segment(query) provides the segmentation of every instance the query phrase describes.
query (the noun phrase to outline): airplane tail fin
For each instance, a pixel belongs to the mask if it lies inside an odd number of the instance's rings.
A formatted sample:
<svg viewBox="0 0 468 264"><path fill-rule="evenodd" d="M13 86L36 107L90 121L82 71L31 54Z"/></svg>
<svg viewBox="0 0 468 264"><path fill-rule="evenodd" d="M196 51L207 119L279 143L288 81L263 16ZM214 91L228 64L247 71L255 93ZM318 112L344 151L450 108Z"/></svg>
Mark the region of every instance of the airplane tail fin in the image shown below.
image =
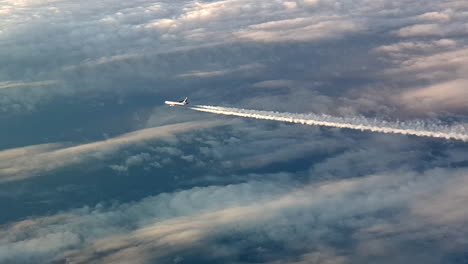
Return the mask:
<svg viewBox="0 0 468 264"><path fill-rule="evenodd" d="M184 104L188 104L188 97L185 97L185 99L183 101Z"/></svg>

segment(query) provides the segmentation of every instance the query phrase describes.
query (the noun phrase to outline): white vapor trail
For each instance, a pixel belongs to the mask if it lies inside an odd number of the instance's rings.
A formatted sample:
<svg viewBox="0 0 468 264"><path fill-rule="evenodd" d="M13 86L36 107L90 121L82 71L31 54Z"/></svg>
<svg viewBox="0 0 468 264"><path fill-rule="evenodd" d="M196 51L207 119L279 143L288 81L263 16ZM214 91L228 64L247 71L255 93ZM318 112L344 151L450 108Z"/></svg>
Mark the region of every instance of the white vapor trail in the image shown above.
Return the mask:
<svg viewBox="0 0 468 264"><path fill-rule="evenodd" d="M202 105L196 105L190 108L197 111L226 115L277 121L330 127L343 128L384 133L390 133L428 137L460 140L468 142L468 133L463 126L443 126L436 124L432 124L417 120L409 122L390 122L382 120L363 118L365 117L335 117L326 115L308 114L300 114L294 113L252 110Z"/></svg>

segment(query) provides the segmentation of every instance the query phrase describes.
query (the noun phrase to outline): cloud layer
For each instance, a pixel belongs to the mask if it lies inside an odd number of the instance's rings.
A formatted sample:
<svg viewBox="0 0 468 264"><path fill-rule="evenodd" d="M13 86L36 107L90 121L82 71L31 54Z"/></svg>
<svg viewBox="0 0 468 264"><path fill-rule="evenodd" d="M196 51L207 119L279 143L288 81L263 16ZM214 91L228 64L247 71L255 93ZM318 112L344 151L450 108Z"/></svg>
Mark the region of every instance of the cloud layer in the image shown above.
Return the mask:
<svg viewBox="0 0 468 264"><path fill-rule="evenodd" d="M88 160L102 160L106 157L123 148L136 144L140 144L162 138L167 138L173 136L174 134L189 131L195 129L211 128L222 124L222 122L214 121L202 121L198 122L189 122L152 128L145 129L129 133L102 141L73 146L66 146L66 144L47 144L0 151L0 183L5 182L19 180L40 175L48 171L54 170L66 166L79 164Z"/></svg>
<svg viewBox="0 0 468 264"><path fill-rule="evenodd" d="M41 260L66 258L78 263L93 263L124 262L148 263L192 256L191 249L215 250L215 254L206 255L200 259L213 260L236 256L244 246L267 243L264 257L268 260L268 243L285 243L286 248L298 250L304 254L324 254L327 262L335 258L351 263L368 260L386 258L392 259L417 257L405 251L402 245L411 241L433 240L438 242L429 244L433 248L450 246L454 250L461 250L466 244L461 235L465 230L466 214L458 205L466 202L466 171L431 170L422 174L409 173L373 175L357 179L331 181L299 187L287 187L273 183L253 182L238 185L199 188L147 198L137 203L121 205L115 208L84 208L56 215L23 221L2 229L2 262L15 259L21 263L31 260ZM242 242L223 250L221 240L244 233ZM395 256L393 250L402 250L400 256ZM446 231L436 231L444 226ZM289 259L286 254L279 259ZM458 203L451 202L455 196ZM422 259L432 262L430 257Z"/></svg>
<svg viewBox="0 0 468 264"><path fill-rule="evenodd" d="M468 5L466 0L279 0L265 1L243 0L138 0L134 1L0 0L0 69L0 263L338 263L466 263L468 156L465 142L312 126L302 126L288 122L310 122L306 117L281 113L317 113L312 123L364 130L466 139L468 67ZM206 121L207 114L180 108L163 107L163 102L187 96L194 105L222 105L236 109L202 108L206 111L230 111L241 116L264 118L270 121L212 115L214 121ZM239 108L263 110L240 112Z"/></svg>

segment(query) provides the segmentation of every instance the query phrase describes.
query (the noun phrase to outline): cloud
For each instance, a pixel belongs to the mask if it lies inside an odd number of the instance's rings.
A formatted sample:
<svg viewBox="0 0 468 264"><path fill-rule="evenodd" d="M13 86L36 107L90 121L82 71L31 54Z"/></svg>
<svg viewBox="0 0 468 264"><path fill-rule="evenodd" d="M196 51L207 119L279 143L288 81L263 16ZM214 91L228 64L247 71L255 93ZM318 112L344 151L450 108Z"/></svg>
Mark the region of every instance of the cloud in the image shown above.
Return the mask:
<svg viewBox="0 0 468 264"><path fill-rule="evenodd" d="M141 166L144 163L152 160L153 157L148 153L142 153L128 157L124 163L125 164L119 165L110 165L109 167L115 171L123 173L128 172L128 169L131 167Z"/></svg>
<svg viewBox="0 0 468 264"><path fill-rule="evenodd" d="M453 15L451 11L446 11L438 12L440 11L436 11L432 12L427 12L416 17L419 20L433 21L442 22L448 22L451 18L452 14Z"/></svg>
<svg viewBox="0 0 468 264"><path fill-rule="evenodd" d="M190 1L181 5L180 13L170 19L166 18L154 20L146 26L154 26L161 29L177 29L175 30L191 28L210 27L218 28L218 26L211 23L215 21L220 22L224 27L226 20L233 22L236 27L250 22L249 21L235 20L240 17L247 18L256 20L254 16L255 12L262 17L272 16L267 12L280 12L285 10L285 6L281 3L283 1L260 4L247 0L223 0L219 1L208 2Z"/></svg>
<svg viewBox="0 0 468 264"><path fill-rule="evenodd" d="M347 258L344 256L336 255L336 253L333 249L327 248L318 248L317 250L301 255L297 261L293 260L294 261L277 261L269 262L269 264L342 264L347 263Z"/></svg>
<svg viewBox="0 0 468 264"><path fill-rule="evenodd" d="M439 251L437 243L454 242L452 250L464 248L464 242L459 239L466 228L467 214L459 212L458 206L450 206L453 196L462 204L468 202L468 197L464 191L467 182L465 170L436 169L421 173L407 172L373 175L354 179L319 182L298 187L264 182L251 182L238 185L200 187L180 192L149 197L137 203L122 205L112 208L79 209L56 215L32 219L16 223L0 230L1 236L0 245L2 260L16 260L29 259L46 261L51 258L72 260L76 263L106 263L110 261L147 263L166 260L189 254L192 248L200 252L211 251L201 259L216 258L215 249L222 247L222 239L246 233L242 243L230 245L231 250L225 253L230 257L236 256L241 248L269 241L287 242L286 250L293 249L297 252L304 252L300 259L347 262L379 257L398 260L392 249L402 249L400 256L411 257L411 252L404 252L403 247L412 241L433 241L434 253ZM385 233L387 249L370 252L354 250L379 239ZM446 237L439 232L430 232L444 225ZM42 250L34 250L34 244L44 242ZM52 245L64 239L60 247L48 247L44 245ZM429 207L428 197L433 197L435 207ZM342 232L343 228L350 231L349 236ZM288 257L287 252L275 261ZM457 191L446 197L453 188Z"/></svg>
<svg viewBox="0 0 468 264"><path fill-rule="evenodd" d="M402 28L396 32L397 35L401 37L428 36L438 36L442 35L443 30L441 26L437 24L421 24L417 25L414 25Z"/></svg>
<svg viewBox="0 0 468 264"><path fill-rule="evenodd" d="M395 43L395 44L380 46L376 48L375 47L375 51L384 53L388 53L392 54L396 53L396 55L403 56L398 53L405 52L419 52L438 51L441 49L448 49L453 48L457 46L456 40L448 39L440 39L435 41L423 41L407 42L407 41Z"/></svg>
<svg viewBox="0 0 468 264"><path fill-rule="evenodd" d="M178 78L209 78L220 77L232 74L253 74L265 68L265 66L260 64L250 64L246 65L241 65L235 68L219 70L211 71L194 71L182 74L177 75Z"/></svg>
<svg viewBox="0 0 468 264"><path fill-rule="evenodd" d="M0 81L0 111L5 116L11 115L18 112L23 112L34 111L38 105L43 105L49 103L52 94L57 96L71 93L63 81L57 80L45 80L43 81Z"/></svg>
<svg viewBox="0 0 468 264"><path fill-rule="evenodd" d="M19 87L28 87L47 86L56 85L60 83L59 81L54 80L50 80L48 81L28 82L18 82L12 81L4 82L0 82L0 89L14 88Z"/></svg>
<svg viewBox="0 0 468 264"><path fill-rule="evenodd" d="M445 71L449 74L457 74L459 71L464 69L463 67L467 65L468 59L468 49L464 48L460 48L452 51L443 52L432 54L425 56L416 56L410 57L402 62L400 68L395 70L397 72L410 72L415 73L422 72L420 73L430 72Z"/></svg>
<svg viewBox="0 0 468 264"><path fill-rule="evenodd" d="M3 1L0 5L0 61L9 67L0 67L0 123L9 125L0 142L12 149L0 151L0 182L12 181L64 171L75 176L57 181L52 177L2 184L3 221L20 221L0 226L0 263L47 263L53 260L98 263L182 263L186 262L327 263L452 263L446 257L466 250L466 170L466 153L463 143L446 143L419 138L395 136L237 119L230 126L173 138L173 134L197 130L200 125L155 128L91 143L62 143L22 146L57 141L100 140L100 134L128 131L125 116L140 116L131 125L142 127L197 120L203 115L182 110L157 108L146 122L146 116L155 103L167 98L187 95L200 103L287 112L310 112L351 116L364 114L371 120L403 120L412 115L443 117L441 122L465 121L467 58L466 50L467 1L311 0L264 1L240 0L193 1L96 1L78 5L70 0L52 1L27 0L23 1ZM87 166L86 177L75 202L69 192L60 196L57 191L80 173L76 165ZM103 172L112 174L109 168L123 173L117 182L91 181ZM176 143L147 146L147 142L163 138ZM100 110L91 120L85 116L97 103ZM133 201L128 203L93 206L100 199L106 204L110 201ZM124 194L110 195L107 188L125 190ZM52 121L67 116L72 119L58 125ZM38 123L43 133L29 129ZM156 195L164 184L168 193ZM91 203L91 208L71 209ZM448 169L431 169L440 166Z"/></svg>
<svg viewBox="0 0 468 264"><path fill-rule="evenodd" d="M466 73L468 69L468 56L467 49L463 47L453 46L452 41L442 40L421 43L403 42L388 46L382 46L377 49L381 52L385 52L394 59L395 67L386 70L385 72L389 77L393 78L397 77L412 83L403 89L396 90L387 95L396 104L402 105L405 111L416 113L429 112L435 113L443 111L447 111L464 112L467 101L463 99L466 97L465 88L467 84L465 78ZM415 85L414 81L424 81L419 85Z"/></svg>
<svg viewBox="0 0 468 264"><path fill-rule="evenodd" d="M26 147L8 150L4 150L0 152L0 182L4 182L15 181L31 177L38 176L46 172L67 166L74 165L87 161L94 160L101 160L107 157L119 149L144 142L158 139L170 137L175 134L197 129L202 129L222 125L221 121L196 121L144 129L101 141L74 146L62 147L58 144L51 144ZM133 161L129 161L127 165L131 165ZM120 167L114 167L114 169L123 169Z"/></svg>
<svg viewBox="0 0 468 264"><path fill-rule="evenodd" d="M355 22L343 20L334 20L316 21L315 19L305 18L297 18L292 19L268 22L254 25L251 25L246 29L241 30L235 34L240 38L248 40L264 42L302 41L306 41L328 39L338 38L342 37L346 34L360 31L363 28Z"/></svg>
<svg viewBox="0 0 468 264"><path fill-rule="evenodd" d="M429 197L426 199L417 201L411 205L411 213L418 217L429 219L433 222L443 225L450 225L456 223L463 223L468 217L468 210L461 204L466 198L466 194L468 186L465 178L456 178L451 182L452 186L439 192L433 196Z"/></svg>
<svg viewBox="0 0 468 264"><path fill-rule="evenodd" d="M424 111L451 110L464 110L468 104L468 80L464 79L457 79L451 81L440 83L417 89L408 90L403 92L400 97L402 102L407 108L415 110Z"/></svg>
<svg viewBox="0 0 468 264"><path fill-rule="evenodd" d="M10 65L9 69L2 69L0 76L3 80L60 79L70 92L65 94L58 90L50 90L37 98L25 93L22 99L28 106L21 107L17 100L2 100L1 105L5 113L13 108L33 110L34 100L49 103L51 98L64 95L69 97L100 93L111 94L134 94L139 92L152 93L153 88L167 92L163 87L177 87L179 91L183 89L180 78L220 79L224 77L232 79L245 77L249 70L237 70L235 65L263 65L262 75L259 80L289 79L295 81L305 78L320 82L336 81L345 75L355 80L365 77L373 80L373 72L386 69L372 64L374 54L366 55L367 50L376 48L376 44L367 40L376 32L415 31L409 27L421 25L434 25L448 31L443 37L450 34L460 47L463 43L463 35L457 35L466 23L462 12L450 11L463 4L451 1L445 5L435 3L430 7L419 2L395 1L389 4L385 1L362 1L353 4L348 1L273 1L262 3L249 0L196 1L154 2L140 0L137 5L130 3L119 3L109 0L109 3L95 3L79 9L70 1L45 2L21 3L23 9L14 9L8 19L3 20L5 31L1 36L9 52L0 52L1 60ZM409 41L404 39L399 48L388 42L399 41L399 35L389 34L389 38L377 44L390 49L398 49L410 53L437 49L441 44L415 36ZM310 47L310 58L303 58L308 61L317 60L316 63L305 63L295 56L297 47L286 46L305 44L318 46ZM327 40L342 46L323 46L317 40ZM205 86L200 93L213 93L211 86ZM10 1L3 4L3 8L11 10L14 3ZM282 65L288 65L288 70L283 70L281 75L277 72ZM26 60L21 60L21 54L34 54ZM292 89L286 92L291 97L297 92ZM139 85L133 87L132 80L138 80ZM341 86L335 88L346 91L348 87ZM52 56L61 58L53 61L48 60ZM343 39L354 39L345 45ZM66 12L80 15L69 17ZM238 90L247 88L240 84ZM61 50L60 56L52 55ZM119 81L115 81L114 75L119 76ZM359 62L370 61L362 66ZM13 42L14 31L17 41ZM361 47L353 50L352 45ZM361 46L357 42L368 43Z"/></svg>
<svg viewBox="0 0 468 264"><path fill-rule="evenodd" d="M251 183L238 185L199 187L185 191L148 197L141 201L133 204L121 205L116 208L108 210L99 206L95 208L83 208L55 215L22 221L9 226L0 230L0 264L7 260L28 261L36 259L53 258L57 253L66 251L72 243L74 247L102 238L118 234L131 232L132 226L147 227L148 231L152 230L151 225L159 219L168 223L184 223L177 218L184 219L195 213L205 211L207 216L210 216L209 211L221 209L226 206L241 205L256 201L261 201L270 196L269 192L283 193L289 189L269 183ZM46 243L52 237L62 237L68 235L80 236L80 240L68 240L60 246L47 248L49 250L36 251L33 243L27 243L30 241ZM178 235L174 234L166 239L169 241L184 237L189 238L189 233ZM123 242L115 239L115 244L107 244L108 248ZM182 226L179 224L172 229L176 231ZM144 236L145 232L134 232ZM252 193L252 188L256 189L256 193ZM124 222L126 227L119 225ZM154 229L152 233L158 233ZM194 224L203 224L200 222ZM83 255L84 258L89 256Z"/></svg>
<svg viewBox="0 0 468 264"><path fill-rule="evenodd" d="M459 113L465 111L464 104L466 105L464 88L466 85L465 76L468 71L468 56L467 49L457 40L456 42L449 39L441 39L437 40L409 42L406 41L378 47L375 51L386 56L393 67L384 70L384 77L393 79L398 77L404 84L402 87L382 88L380 92L380 96L384 95L391 104L403 106L401 109L403 112L415 114L429 113L434 114L446 112L455 112Z"/></svg>
<svg viewBox="0 0 468 264"><path fill-rule="evenodd" d="M93 67L105 64L113 63L123 61L135 59L140 59L144 57L143 55L133 54L122 54L118 55L101 57L97 59L87 59L79 64L77 65L70 66L66 66L65 65L64 70L73 70L78 69L81 67Z"/></svg>
<svg viewBox="0 0 468 264"><path fill-rule="evenodd" d="M465 17L453 17L455 21L449 21L453 18L448 12L444 13L434 12L427 12L415 18L418 20L436 23L431 23L417 24L403 27L393 33L401 37L426 37L449 36L454 35L454 36L466 34L468 31L468 24Z"/></svg>
<svg viewBox="0 0 468 264"><path fill-rule="evenodd" d="M44 152L46 152L58 149L63 147L64 144L56 143L49 143L51 144L46 144L16 148L14 149L4 150L0 152L0 160L5 161L12 161L22 156L35 155Z"/></svg>
<svg viewBox="0 0 468 264"><path fill-rule="evenodd" d="M289 9L293 9L297 8L297 3L294 1L285 1L284 3L283 1L283 5L287 8Z"/></svg>
<svg viewBox="0 0 468 264"><path fill-rule="evenodd" d="M267 80L265 81L257 82L252 85L252 87L259 88L277 89L280 88L290 88L294 86L295 82L291 80Z"/></svg>

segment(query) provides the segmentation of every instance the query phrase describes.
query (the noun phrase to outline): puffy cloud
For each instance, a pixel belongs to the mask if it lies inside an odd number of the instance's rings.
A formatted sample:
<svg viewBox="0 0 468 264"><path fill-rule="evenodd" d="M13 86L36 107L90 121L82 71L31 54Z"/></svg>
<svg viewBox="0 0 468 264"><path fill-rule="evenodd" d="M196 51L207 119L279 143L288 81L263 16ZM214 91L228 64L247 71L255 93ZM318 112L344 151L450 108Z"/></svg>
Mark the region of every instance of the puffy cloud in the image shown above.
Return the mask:
<svg viewBox="0 0 468 264"><path fill-rule="evenodd" d="M0 230L2 237L0 247L3 251L2 260L28 260L45 261L56 256L56 261L64 258L79 263L107 263L112 260L123 262L136 261L143 263L161 261L189 254L191 248L202 251L222 247L216 241L245 233L244 246L272 241L287 242L286 248L294 249L298 252L305 251L302 260L324 258L323 261L353 262L378 257L397 259L403 256L412 260L411 252L403 252L397 258L391 248L396 250L413 241L436 241L433 247L437 254L438 243L452 243L452 250L460 250L465 244L460 238L466 228L466 213L459 213L459 207L450 204L455 196L458 205L467 202L465 170L454 171L436 169L421 174L415 173L384 174L359 178L315 183L296 188L262 182L253 182L237 185L199 188L147 198L139 202L108 209L100 208L91 209L87 208L70 211L66 213L19 222ZM382 235L386 235L385 243L388 249L354 250L379 240ZM34 250L33 243L54 243L64 239L61 247L44 247L40 250ZM232 250L225 253L232 258L243 247L242 243L230 245ZM445 225L445 236L438 232L430 232ZM203 259L216 258L216 254L208 254ZM343 228L349 230L349 236L340 232ZM452 195L446 196L453 188L457 189ZM432 200L436 206L427 207ZM277 260L288 257L287 253ZM390 216L384 212L393 212ZM253 232L258 235L249 236Z"/></svg>
<svg viewBox="0 0 468 264"><path fill-rule="evenodd" d="M127 172L130 167L140 166L144 163L150 161L151 161L152 157L149 153L142 153L128 157L124 163L125 164L119 165L114 165L108 166L112 169L118 172L122 173Z"/></svg>
<svg viewBox="0 0 468 264"><path fill-rule="evenodd" d="M350 65L347 73L336 69L337 64L346 69L345 63L335 63L335 69L326 66L337 59L349 62L372 60L364 51L370 49L395 53L403 50L408 53L422 51L429 52L439 49L451 49L454 43L422 39L417 35L428 34L435 28L441 28L439 36L450 36L460 47L464 42L462 34L466 23L466 15L452 10L463 10L462 2L452 1L444 4L424 5L419 1L362 1L358 3L347 1L273 1L263 3L246 0L155 2L140 0L136 3L124 3L108 0L79 8L69 1L41 1L18 3L4 2L1 7L12 14L0 22L4 24L0 39L6 46L0 53L1 59L11 66L1 71L0 80L60 79L67 89L49 89L34 97L25 92L23 96L7 93L0 104L5 112L15 109L34 109L35 101L47 102L55 96L82 96L75 92L88 93L104 90L109 93L134 93L142 87L158 87L159 82L175 76L205 78L239 78L252 77L242 65L263 65L263 74L272 74L264 79L292 79L308 76L318 82L338 80L345 75L363 74L360 69L369 68L366 78L372 79L373 71L385 70L369 63L364 65ZM258 52L255 58L246 51L251 47L257 45L286 43L290 45L295 42L314 44L315 57L322 70L316 73L306 65L294 67L295 76L278 76L276 69L283 65L293 64L294 56L286 59L281 55L289 52L287 48ZM345 45L328 54L317 40L329 40L344 39L349 38L357 42L369 43L355 52ZM366 40L375 32L397 32L392 38L411 36L415 39L394 44L377 42L380 48ZM123 78L143 80L143 85L129 89L125 82L113 83L112 72ZM248 57L241 60L226 52L234 42L239 45L237 55ZM172 78L169 85L180 87L178 78ZM57 52L61 53L58 60L47 59ZM31 54L30 59L22 60L22 54ZM176 65L171 58L177 58L181 65ZM358 79L362 76L346 76L346 78ZM206 87L201 93L212 92ZM293 98L295 92L292 88L289 92ZM13 35L17 41L12 45ZM166 54L168 58L163 58L160 54ZM349 88L339 86L343 91ZM23 8L12 8L19 5Z"/></svg>
<svg viewBox="0 0 468 264"><path fill-rule="evenodd" d="M57 252L66 250L72 244L76 247L97 239L118 234L131 232L136 227L148 227L148 231L157 219L168 222L181 223L173 228L174 232L184 224L183 219L187 219L193 214L206 212L206 217L210 216L210 211L222 210L223 207L239 206L264 200L271 196L270 192L279 194L291 189L269 183L254 183L223 186L198 187L190 190L148 197L139 202L131 204L123 204L113 209L106 209L101 206L94 208L83 208L55 215L22 221L0 229L1 236L0 241L0 262L11 260L25 262L57 256ZM69 240L63 243L63 247L52 247L42 251L35 251L35 247L27 241L33 241L38 243L45 242L52 237L63 237L68 234L78 235L81 240ZM177 234L168 230L173 237L168 237L167 241L176 240ZM13 247L20 244L31 245L31 247ZM116 240L114 245L124 241ZM144 236L146 232L137 232ZM157 230L153 231L156 237ZM194 225L202 224L200 221ZM183 235L178 238L182 239Z"/></svg>

